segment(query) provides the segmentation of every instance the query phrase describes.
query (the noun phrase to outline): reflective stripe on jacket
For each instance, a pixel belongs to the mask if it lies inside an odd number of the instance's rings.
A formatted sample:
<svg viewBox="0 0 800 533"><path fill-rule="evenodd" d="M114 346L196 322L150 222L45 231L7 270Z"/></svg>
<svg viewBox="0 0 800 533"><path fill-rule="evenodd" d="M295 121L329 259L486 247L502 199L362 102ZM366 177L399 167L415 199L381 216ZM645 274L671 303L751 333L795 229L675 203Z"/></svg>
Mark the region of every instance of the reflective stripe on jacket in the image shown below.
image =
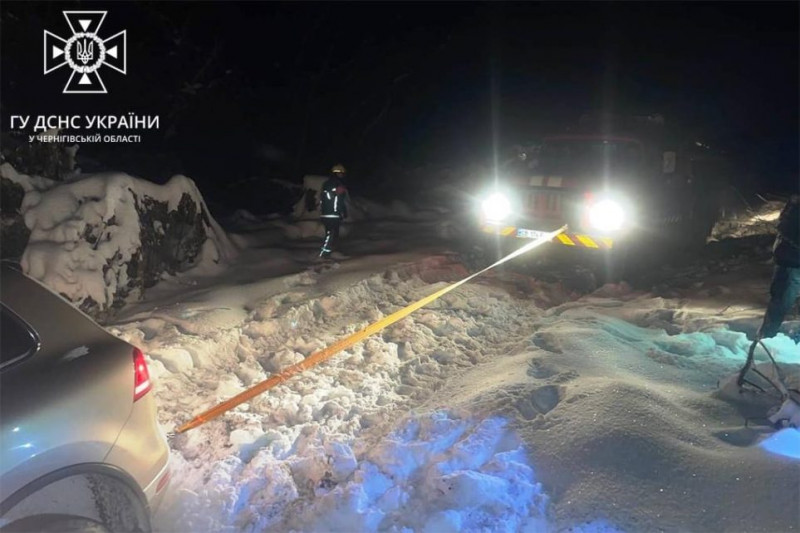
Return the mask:
<svg viewBox="0 0 800 533"><path fill-rule="evenodd" d="M347 215L347 189L338 177L332 177L325 181L322 187L320 202L321 217L328 218L345 218Z"/></svg>

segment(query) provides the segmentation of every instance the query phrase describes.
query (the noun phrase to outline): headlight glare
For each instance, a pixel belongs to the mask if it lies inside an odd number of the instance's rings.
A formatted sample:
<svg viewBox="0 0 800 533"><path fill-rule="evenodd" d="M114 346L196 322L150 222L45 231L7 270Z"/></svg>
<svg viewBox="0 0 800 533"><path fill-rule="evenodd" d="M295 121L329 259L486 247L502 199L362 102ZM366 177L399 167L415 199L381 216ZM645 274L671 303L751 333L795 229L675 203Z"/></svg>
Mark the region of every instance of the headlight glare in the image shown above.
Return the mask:
<svg viewBox="0 0 800 533"><path fill-rule="evenodd" d="M511 212L511 204L508 198L503 193L495 192L485 199L482 204L482 209L484 214L488 220L499 221L509 216Z"/></svg>
<svg viewBox="0 0 800 533"><path fill-rule="evenodd" d="M622 228L626 220L626 215L624 207L618 202L608 199L602 199L589 208L589 222L593 228L603 231L616 231Z"/></svg>

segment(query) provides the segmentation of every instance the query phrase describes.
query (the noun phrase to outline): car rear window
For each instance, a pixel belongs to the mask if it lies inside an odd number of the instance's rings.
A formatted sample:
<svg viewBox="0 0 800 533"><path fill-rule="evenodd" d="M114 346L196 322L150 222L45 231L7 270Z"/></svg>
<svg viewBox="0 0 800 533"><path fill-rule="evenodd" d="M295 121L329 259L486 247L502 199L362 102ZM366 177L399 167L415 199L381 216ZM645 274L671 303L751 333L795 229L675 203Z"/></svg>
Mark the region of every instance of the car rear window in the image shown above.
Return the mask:
<svg viewBox="0 0 800 533"><path fill-rule="evenodd" d="M35 335L23 321L18 316L3 305L0 305L0 368L4 367L13 362L22 359L35 352L38 346L38 341Z"/></svg>

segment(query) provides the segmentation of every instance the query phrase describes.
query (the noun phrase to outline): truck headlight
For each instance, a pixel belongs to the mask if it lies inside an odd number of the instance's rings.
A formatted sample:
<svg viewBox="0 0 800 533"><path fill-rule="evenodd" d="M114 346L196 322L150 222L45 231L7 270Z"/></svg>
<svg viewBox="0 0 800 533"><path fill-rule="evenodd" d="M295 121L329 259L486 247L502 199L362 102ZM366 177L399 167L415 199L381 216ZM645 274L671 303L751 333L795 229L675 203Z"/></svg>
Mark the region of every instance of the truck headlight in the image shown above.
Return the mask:
<svg viewBox="0 0 800 533"><path fill-rule="evenodd" d="M616 231L622 228L627 218L626 210L620 202L608 199L603 199L590 206L588 216L588 221L592 227L602 231Z"/></svg>
<svg viewBox="0 0 800 533"><path fill-rule="evenodd" d="M508 198L503 194L498 192L493 193L482 202L482 210L486 218L492 221L500 221L509 216L511 212L511 204Z"/></svg>

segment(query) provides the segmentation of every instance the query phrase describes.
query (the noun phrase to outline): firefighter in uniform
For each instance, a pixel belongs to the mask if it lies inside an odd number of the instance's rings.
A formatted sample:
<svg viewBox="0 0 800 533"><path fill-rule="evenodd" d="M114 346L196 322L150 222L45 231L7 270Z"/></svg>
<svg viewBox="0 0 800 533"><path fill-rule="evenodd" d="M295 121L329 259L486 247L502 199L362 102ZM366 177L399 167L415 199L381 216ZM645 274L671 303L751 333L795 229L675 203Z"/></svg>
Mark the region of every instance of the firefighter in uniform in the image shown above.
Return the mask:
<svg viewBox="0 0 800 533"><path fill-rule="evenodd" d="M330 177L323 183L320 198L320 219L325 229L325 239L320 252L320 258L330 257L336 246L338 240L341 221L347 217L347 190L343 182L347 170L340 164L335 164L332 169Z"/></svg>
<svg viewBox="0 0 800 533"><path fill-rule="evenodd" d="M761 326L757 334L758 338L767 338L775 336L778 332L786 314L791 310L800 295L800 196L794 193L780 214L778 225L778 233L773 249L773 256L775 267L770 288L770 300Z"/></svg>

